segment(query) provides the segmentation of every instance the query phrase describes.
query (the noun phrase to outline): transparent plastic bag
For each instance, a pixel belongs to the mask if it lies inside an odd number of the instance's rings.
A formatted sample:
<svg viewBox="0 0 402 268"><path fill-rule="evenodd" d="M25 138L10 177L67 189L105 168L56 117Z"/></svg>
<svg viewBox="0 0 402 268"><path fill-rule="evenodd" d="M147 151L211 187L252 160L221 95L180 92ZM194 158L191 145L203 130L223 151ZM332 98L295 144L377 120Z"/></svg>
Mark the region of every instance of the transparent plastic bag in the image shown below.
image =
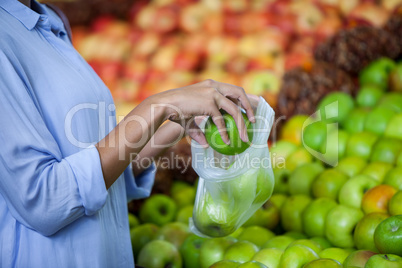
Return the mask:
<svg viewBox="0 0 402 268"><path fill-rule="evenodd" d="M255 114L256 121L253 125L253 134L252 145L241 154L231 156L219 154L210 147L206 149L201 147L196 141L192 140L192 166L199 176L199 180L192 218L190 218L190 228L193 233L205 237L221 237L231 234L250 218L271 196L274 185L274 179L267 141L274 121L274 112L264 99L260 98Z"/></svg>

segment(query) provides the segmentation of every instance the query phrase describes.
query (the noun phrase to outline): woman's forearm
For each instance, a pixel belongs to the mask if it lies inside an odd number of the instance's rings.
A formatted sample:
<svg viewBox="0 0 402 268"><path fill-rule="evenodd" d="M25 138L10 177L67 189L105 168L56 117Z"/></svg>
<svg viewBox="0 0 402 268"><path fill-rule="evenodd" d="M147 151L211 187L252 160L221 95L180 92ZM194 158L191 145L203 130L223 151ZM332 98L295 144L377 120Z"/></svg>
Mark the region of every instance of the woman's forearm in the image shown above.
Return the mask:
<svg viewBox="0 0 402 268"><path fill-rule="evenodd" d="M157 130L152 138L133 160L132 166L134 174L134 177L138 175L147 168L148 168L153 160L179 141L185 134L184 128L178 124L173 122L166 122Z"/></svg>
<svg viewBox="0 0 402 268"><path fill-rule="evenodd" d="M144 148L151 138L156 130L160 127L165 120L165 107L154 105L151 98L142 102L127 115L107 136L96 145L100 156L101 165L106 187L109 188L128 166L134 155L138 154Z"/></svg>

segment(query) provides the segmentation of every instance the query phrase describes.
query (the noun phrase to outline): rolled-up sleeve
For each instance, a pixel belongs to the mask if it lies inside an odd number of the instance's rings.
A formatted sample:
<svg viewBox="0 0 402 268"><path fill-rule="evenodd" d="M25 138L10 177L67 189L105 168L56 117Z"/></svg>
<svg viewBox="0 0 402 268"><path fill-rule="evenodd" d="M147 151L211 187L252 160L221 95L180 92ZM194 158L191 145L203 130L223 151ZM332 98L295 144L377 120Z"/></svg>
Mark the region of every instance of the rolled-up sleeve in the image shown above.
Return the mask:
<svg viewBox="0 0 402 268"><path fill-rule="evenodd" d="M134 177L131 164L124 172L127 196L128 201L136 199L146 198L150 195L154 182L156 170L156 166L153 162L152 165L141 173L138 177Z"/></svg>
<svg viewBox="0 0 402 268"><path fill-rule="evenodd" d="M102 174L99 156L96 148L92 147L78 150L74 154L64 157L57 142L44 120L40 110L35 102L35 97L30 92L17 72L0 51L0 67L1 71L0 80L0 141L1 145L0 154L0 192L5 201L10 212L16 220L28 227L44 235L51 235L70 223L85 215L91 215L102 207L106 201L107 193Z"/></svg>

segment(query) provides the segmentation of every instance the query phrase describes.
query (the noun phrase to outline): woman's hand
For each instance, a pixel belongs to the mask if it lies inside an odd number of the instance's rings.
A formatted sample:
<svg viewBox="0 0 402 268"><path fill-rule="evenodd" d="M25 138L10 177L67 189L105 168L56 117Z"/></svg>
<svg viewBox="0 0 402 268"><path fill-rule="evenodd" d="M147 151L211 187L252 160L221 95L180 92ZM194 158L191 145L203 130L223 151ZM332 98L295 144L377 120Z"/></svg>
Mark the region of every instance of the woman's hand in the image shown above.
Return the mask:
<svg viewBox="0 0 402 268"><path fill-rule="evenodd" d="M195 140L200 144L204 146L208 146L207 142L204 135L201 131L196 123L196 116L211 116L213 121L217 126L224 142L228 143L229 141L224 121L220 111L218 110L223 109L233 117L239 130L240 136L243 141L247 142L248 138L245 125L238 105L244 108L250 121L255 122L253 110L249 100L243 88L236 86L211 80L205 80L205 81L192 85L163 92L153 96L153 102L164 108L165 118L182 125L191 138Z"/></svg>

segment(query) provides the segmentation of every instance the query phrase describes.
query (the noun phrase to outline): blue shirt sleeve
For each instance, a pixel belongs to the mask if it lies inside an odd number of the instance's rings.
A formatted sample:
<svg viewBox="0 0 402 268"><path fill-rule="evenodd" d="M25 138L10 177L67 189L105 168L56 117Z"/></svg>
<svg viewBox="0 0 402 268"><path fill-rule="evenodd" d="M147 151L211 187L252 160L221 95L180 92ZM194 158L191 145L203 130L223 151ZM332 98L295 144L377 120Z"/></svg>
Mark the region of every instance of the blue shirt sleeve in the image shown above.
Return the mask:
<svg viewBox="0 0 402 268"><path fill-rule="evenodd" d="M18 221L28 227L46 236L53 234L68 224L85 215L91 215L102 207L106 201L107 195L102 173L98 151L95 147L83 149L74 154L64 157L61 152L57 142L52 135L43 119L40 109L35 105L34 97L30 94L19 73L0 50L0 69L2 73L0 77L0 141L2 145L0 151L0 192L13 216Z"/></svg>
<svg viewBox="0 0 402 268"><path fill-rule="evenodd" d="M128 201L136 199L146 198L150 195L154 182L156 170L156 166L153 162L152 165L141 173L140 175L134 178L132 167L131 163L124 173L126 189L127 193L127 197Z"/></svg>

